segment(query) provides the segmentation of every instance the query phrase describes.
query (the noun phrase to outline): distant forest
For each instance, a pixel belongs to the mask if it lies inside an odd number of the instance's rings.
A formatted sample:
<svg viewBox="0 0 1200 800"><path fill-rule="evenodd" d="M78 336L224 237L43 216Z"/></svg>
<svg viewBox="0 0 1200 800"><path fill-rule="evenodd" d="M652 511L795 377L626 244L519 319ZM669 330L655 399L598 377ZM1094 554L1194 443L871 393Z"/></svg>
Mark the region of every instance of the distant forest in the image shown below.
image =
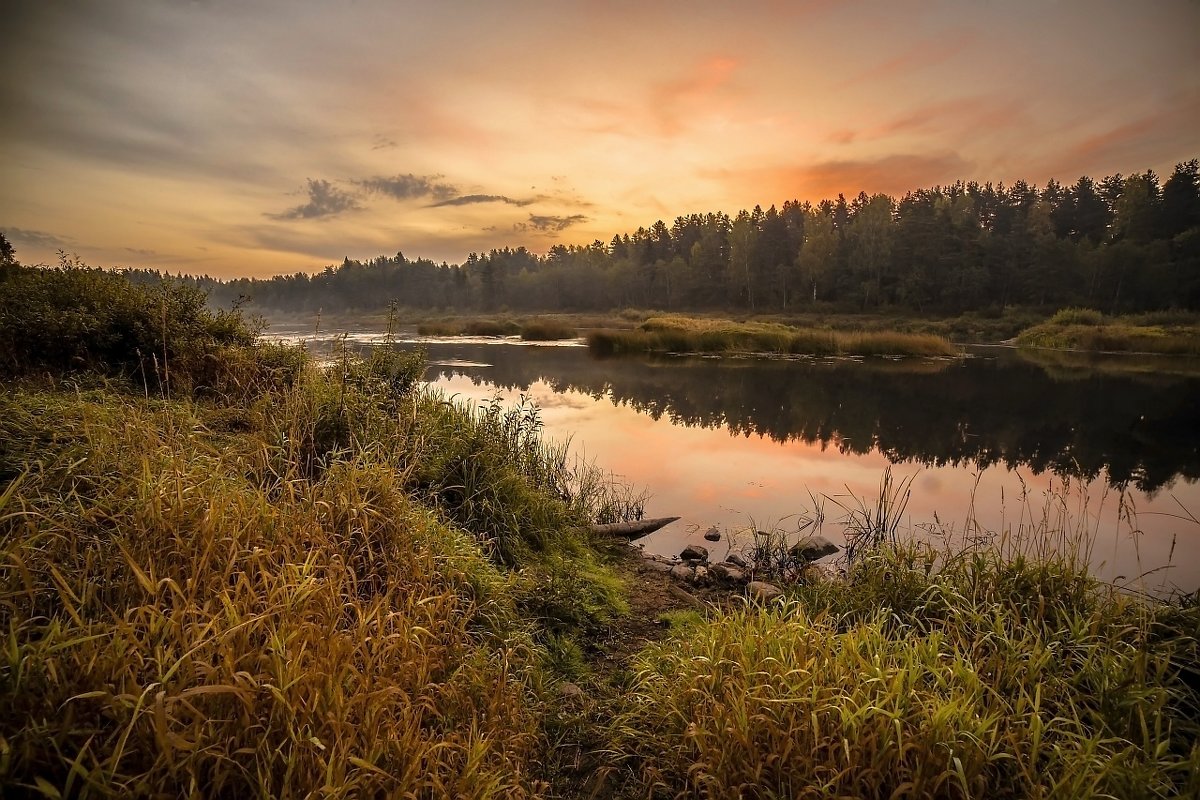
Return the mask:
<svg viewBox="0 0 1200 800"><path fill-rule="evenodd" d="M361 261L348 259L315 275L301 273L264 279L188 278L210 293L211 302L225 307L243 297L255 307L285 311L355 311L397 306L466 312L527 311L601 311L625 307L753 313L903 309L919 313L997 312L1007 306L1087 306L1111 313L1177 308L1200 309L1200 166L1196 159L1179 164L1164 183L1152 172L1094 180L1083 176L1070 187L1052 180L1042 189L1020 180L1009 186L969 182L912 191L898 200L882 193L812 203L788 201L779 209L689 215L584 246L554 245L544 257L521 247L471 255L461 266L406 258L402 253ZM157 271L126 271L135 280L159 280Z"/></svg>

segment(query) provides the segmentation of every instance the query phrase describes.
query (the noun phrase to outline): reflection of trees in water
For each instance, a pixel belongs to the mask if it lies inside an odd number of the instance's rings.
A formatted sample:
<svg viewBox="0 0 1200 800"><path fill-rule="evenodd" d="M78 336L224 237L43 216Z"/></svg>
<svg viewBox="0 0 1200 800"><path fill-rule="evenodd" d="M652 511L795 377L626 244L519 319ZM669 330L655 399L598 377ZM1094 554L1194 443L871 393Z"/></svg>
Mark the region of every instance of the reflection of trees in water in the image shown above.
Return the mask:
<svg viewBox="0 0 1200 800"><path fill-rule="evenodd" d="M893 462L1022 466L1090 479L1106 469L1113 484L1131 483L1145 491L1154 491L1178 476L1200 478L1200 377L1096 373L1066 381L1052 379L1043 369L1007 355L951 362L725 361L698 359L594 359L581 349L450 345L430 347L431 360L449 356L494 365L486 368L431 365L427 378L461 375L512 390L525 390L540 379L559 391L575 390L684 425L727 429L736 435L761 435L780 442L795 440L835 447L841 452L864 454L876 448Z"/></svg>

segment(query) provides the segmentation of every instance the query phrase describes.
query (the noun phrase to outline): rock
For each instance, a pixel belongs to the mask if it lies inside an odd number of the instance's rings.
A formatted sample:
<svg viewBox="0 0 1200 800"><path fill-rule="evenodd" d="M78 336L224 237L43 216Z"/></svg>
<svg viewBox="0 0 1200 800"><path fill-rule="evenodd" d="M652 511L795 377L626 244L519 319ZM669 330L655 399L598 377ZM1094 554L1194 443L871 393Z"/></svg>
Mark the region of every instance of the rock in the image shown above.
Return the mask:
<svg viewBox="0 0 1200 800"><path fill-rule="evenodd" d="M705 547L697 545L688 545L680 554L680 558L684 560L689 560L708 561L708 551Z"/></svg>
<svg viewBox="0 0 1200 800"><path fill-rule="evenodd" d="M708 572L716 579L726 583L737 584L744 583L747 579L742 569L732 563L722 562L709 567Z"/></svg>
<svg viewBox="0 0 1200 800"><path fill-rule="evenodd" d="M576 701L582 701L585 697L585 693L582 688L575 684L570 682L565 682L559 685L559 696L565 700Z"/></svg>
<svg viewBox="0 0 1200 800"><path fill-rule="evenodd" d="M670 576L678 580L690 580L694 573L693 568L685 564L677 564L669 572Z"/></svg>
<svg viewBox="0 0 1200 800"><path fill-rule="evenodd" d="M696 566L693 576L693 582L699 585L706 585L709 581L709 569L703 566Z"/></svg>
<svg viewBox="0 0 1200 800"><path fill-rule="evenodd" d="M828 564L810 564L801 571L801 580L810 584L815 583L828 582L840 580L842 576L839 570L833 566Z"/></svg>
<svg viewBox="0 0 1200 800"><path fill-rule="evenodd" d="M840 548L832 543L822 536L816 535L802 540L791 547L789 552L796 559L807 562L812 562L829 555L839 552Z"/></svg>
<svg viewBox="0 0 1200 800"><path fill-rule="evenodd" d="M708 529L704 535L704 538L708 541L716 542L721 540L721 531L715 526L713 526Z"/></svg>
<svg viewBox="0 0 1200 800"><path fill-rule="evenodd" d="M656 559L647 559L643 561L643 566L651 571L663 573L670 573L674 566L672 563L660 561Z"/></svg>
<svg viewBox="0 0 1200 800"><path fill-rule="evenodd" d="M748 561L742 556L736 553L733 553L728 556L727 561L732 564L743 569L749 569L750 565Z"/></svg>
<svg viewBox="0 0 1200 800"><path fill-rule="evenodd" d="M760 602L768 602L782 596L783 592L780 588L772 584L761 581L751 581L747 586L747 593L751 598Z"/></svg>

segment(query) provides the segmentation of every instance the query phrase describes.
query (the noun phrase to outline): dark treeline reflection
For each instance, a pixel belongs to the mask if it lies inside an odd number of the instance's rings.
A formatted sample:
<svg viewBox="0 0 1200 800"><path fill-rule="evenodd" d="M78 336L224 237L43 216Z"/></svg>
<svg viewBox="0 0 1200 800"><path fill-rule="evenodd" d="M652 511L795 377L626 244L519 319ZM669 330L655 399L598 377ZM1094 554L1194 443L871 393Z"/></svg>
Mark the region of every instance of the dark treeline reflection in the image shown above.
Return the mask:
<svg viewBox="0 0 1200 800"><path fill-rule="evenodd" d="M724 361L700 359L596 359L581 348L516 347L485 345L432 345L427 380L463 375L475 382L523 392L540 379L559 392L574 390L690 427L725 428L738 435L761 435L780 442L795 440L835 447L843 453L864 454L878 448L890 461L936 465L1019 466L1089 479L1106 470L1111 483L1152 491L1179 477L1200 478L1200 378L1161 374L1051 373L1004 350L959 361ZM486 363L487 367L437 364L440 359Z"/></svg>

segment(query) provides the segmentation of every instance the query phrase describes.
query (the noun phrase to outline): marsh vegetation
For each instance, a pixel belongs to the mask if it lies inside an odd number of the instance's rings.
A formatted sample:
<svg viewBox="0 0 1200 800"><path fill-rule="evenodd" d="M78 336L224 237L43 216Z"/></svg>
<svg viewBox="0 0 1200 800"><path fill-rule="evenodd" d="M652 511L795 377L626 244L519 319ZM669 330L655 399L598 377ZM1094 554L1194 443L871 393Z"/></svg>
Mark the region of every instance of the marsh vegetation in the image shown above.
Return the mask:
<svg viewBox="0 0 1200 800"><path fill-rule="evenodd" d="M629 624L628 575L614 544L591 537L585 523L636 517L644 502L545 437L537 408L452 401L420 385L423 357L385 344L361 356L344 346L319 364L303 347L266 344L238 316L214 317L177 286L145 290L69 265L60 271L9 269L0 278L4 327L31 337L5 346L0 411L0 607L6 641L0 661L0 785L6 793L52 796L511 797L746 795L777 797L910 793L936 797L1187 796L1200 792L1200 678L1195 671L1200 615L1194 602L1132 597L1094 579L1077 555L1035 543L1078 532L1050 516L1045 527L947 552L884 536L857 550L843 581L795 584L783 604L757 607L731 597L725 609L675 616L673 628L614 669L596 655ZM82 311L92 293L108 293L121 315Z"/></svg>

